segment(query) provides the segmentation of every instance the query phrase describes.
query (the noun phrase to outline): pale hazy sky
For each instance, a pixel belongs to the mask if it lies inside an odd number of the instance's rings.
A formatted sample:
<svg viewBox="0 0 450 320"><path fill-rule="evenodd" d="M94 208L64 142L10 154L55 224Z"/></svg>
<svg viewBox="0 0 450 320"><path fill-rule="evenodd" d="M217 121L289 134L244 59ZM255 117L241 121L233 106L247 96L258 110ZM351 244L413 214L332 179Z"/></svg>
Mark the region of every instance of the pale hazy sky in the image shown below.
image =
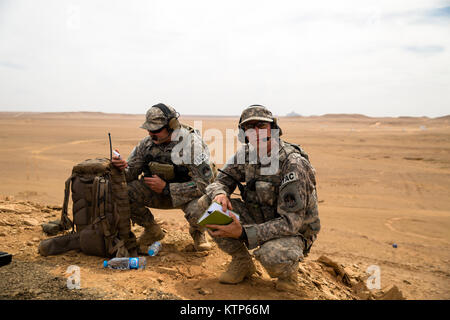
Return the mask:
<svg viewBox="0 0 450 320"><path fill-rule="evenodd" d="M279 116L294 111L303 115L319 115L329 113L358 113L374 116L424 115L432 117L450 114L450 1L430 0L252 1L215 1L87 0L83 1L45 0L0 0L0 111L96 111L120 113L143 113L153 104L164 102L174 107L182 114L205 114L238 115L244 107L256 103L265 105Z"/></svg>

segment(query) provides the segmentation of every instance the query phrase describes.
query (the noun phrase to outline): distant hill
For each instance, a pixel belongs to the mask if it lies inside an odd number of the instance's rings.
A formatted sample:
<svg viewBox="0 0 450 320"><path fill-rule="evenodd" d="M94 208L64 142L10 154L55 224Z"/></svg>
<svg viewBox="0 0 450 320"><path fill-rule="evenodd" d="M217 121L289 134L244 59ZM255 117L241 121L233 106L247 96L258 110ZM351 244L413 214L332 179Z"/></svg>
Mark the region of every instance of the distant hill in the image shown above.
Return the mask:
<svg viewBox="0 0 450 320"><path fill-rule="evenodd" d="M290 111L292 112L286 114L286 117L300 117L302 116L294 111Z"/></svg>
<svg viewBox="0 0 450 320"><path fill-rule="evenodd" d="M445 116L433 118L436 120L450 120L450 115L447 115Z"/></svg>
<svg viewBox="0 0 450 320"><path fill-rule="evenodd" d="M409 116L400 116L396 118L400 119L411 120L411 119L415 120L420 119L429 119L428 117L424 116L417 117Z"/></svg>
<svg viewBox="0 0 450 320"><path fill-rule="evenodd" d="M320 117L327 118L353 118L364 119L368 119L371 117L365 116L367 115L357 114L325 114Z"/></svg>

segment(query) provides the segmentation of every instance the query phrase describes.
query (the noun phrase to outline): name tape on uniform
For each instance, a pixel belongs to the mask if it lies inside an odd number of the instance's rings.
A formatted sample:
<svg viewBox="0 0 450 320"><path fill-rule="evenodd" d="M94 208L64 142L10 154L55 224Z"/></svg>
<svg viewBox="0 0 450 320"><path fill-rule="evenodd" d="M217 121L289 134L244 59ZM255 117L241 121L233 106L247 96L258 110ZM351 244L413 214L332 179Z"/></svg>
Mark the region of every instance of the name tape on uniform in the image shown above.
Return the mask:
<svg viewBox="0 0 450 320"><path fill-rule="evenodd" d="M290 172L285 175L284 176L281 182L281 186L282 186L290 182L292 182L298 180L299 180L297 172Z"/></svg>

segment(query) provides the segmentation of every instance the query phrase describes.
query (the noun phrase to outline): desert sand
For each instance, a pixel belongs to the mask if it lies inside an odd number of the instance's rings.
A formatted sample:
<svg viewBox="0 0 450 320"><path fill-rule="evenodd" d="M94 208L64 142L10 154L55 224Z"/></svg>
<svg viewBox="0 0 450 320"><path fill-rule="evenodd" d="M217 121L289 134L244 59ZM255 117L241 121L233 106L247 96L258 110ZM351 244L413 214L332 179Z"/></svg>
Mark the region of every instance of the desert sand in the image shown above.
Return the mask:
<svg viewBox="0 0 450 320"><path fill-rule="evenodd" d="M329 115L313 117L280 117L279 123L284 132L283 139L301 145L309 155L317 174L317 186L322 229L315 244L299 271L302 281L297 293L280 293L275 291L273 282L261 267L260 274L236 286L219 284L217 278L231 259L216 247L209 253L193 253L187 224L180 210L152 210L167 232L161 254L156 257L149 257L144 271L122 271L102 269L103 259L72 251L60 256L42 257L37 252L38 242L49 237L42 232L41 223L58 218L63 199L64 183L71 173L72 166L88 158L109 157L108 131L112 134L113 145L126 157L146 132L139 128L145 115L126 115L95 113L26 113L2 112L0 117L0 250L13 253L13 264L0 268L0 295L2 299L176 299L350 299L361 298L350 285L345 285L337 272L319 261L322 256L338 263L355 283L365 277L367 268L373 265L379 266L382 289L395 285L406 299L450 299L450 117L434 118L372 118L360 115ZM236 129L238 117L204 117L184 116L180 121L189 124L202 120L204 130L215 127L225 134L225 129ZM64 287L67 267L77 264L81 271L81 289L74 294ZM41 282L36 282L28 273L49 275ZM138 236L143 229L136 225L132 228ZM52 288L52 279L59 284ZM14 272L12 265L22 272ZM58 291L58 297L51 294Z"/></svg>

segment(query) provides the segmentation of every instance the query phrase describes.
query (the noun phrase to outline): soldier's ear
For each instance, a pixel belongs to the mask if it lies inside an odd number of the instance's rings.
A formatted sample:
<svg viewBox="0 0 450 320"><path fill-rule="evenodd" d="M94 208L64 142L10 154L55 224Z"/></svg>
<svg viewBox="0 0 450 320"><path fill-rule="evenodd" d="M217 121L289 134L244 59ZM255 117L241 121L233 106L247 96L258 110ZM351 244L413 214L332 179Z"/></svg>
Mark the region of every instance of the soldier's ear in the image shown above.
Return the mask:
<svg viewBox="0 0 450 320"><path fill-rule="evenodd" d="M239 126L238 139L241 143L247 143L247 138L245 137L245 133L241 126Z"/></svg>
<svg viewBox="0 0 450 320"><path fill-rule="evenodd" d="M282 131L278 124L278 122L277 117L276 119L274 116L273 121L271 124L271 129L279 130L278 131L278 136L281 136L282 135Z"/></svg>

